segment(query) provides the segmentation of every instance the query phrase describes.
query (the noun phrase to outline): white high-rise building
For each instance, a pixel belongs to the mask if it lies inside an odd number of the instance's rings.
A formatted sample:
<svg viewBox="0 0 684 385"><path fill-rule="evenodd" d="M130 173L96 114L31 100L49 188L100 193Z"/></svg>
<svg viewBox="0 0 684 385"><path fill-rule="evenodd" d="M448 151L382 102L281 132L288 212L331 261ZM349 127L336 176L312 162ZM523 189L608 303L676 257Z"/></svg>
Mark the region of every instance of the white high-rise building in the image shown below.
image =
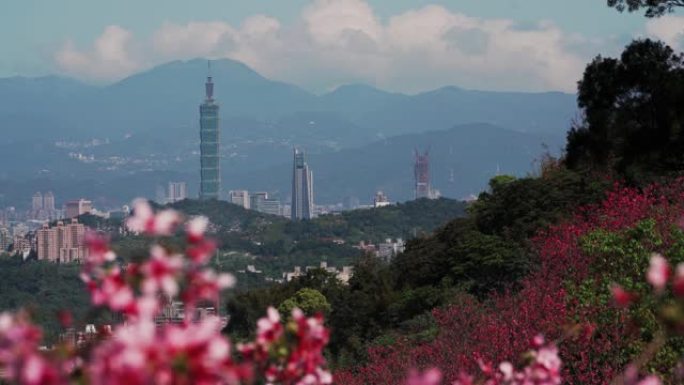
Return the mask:
<svg viewBox="0 0 684 385"><path fill-rule="evenodd" d="M229 193L229 202L241 206L246 209L250 209L250 198L248 190L230 190Z"/></svg>
<svg viewBox="0 0 684 385"><path fill-rule="evenodd" d="M187 187L185 182L169 182L168 187L167 195L166 199L167 203L173 203L187 199Z"/></svg>

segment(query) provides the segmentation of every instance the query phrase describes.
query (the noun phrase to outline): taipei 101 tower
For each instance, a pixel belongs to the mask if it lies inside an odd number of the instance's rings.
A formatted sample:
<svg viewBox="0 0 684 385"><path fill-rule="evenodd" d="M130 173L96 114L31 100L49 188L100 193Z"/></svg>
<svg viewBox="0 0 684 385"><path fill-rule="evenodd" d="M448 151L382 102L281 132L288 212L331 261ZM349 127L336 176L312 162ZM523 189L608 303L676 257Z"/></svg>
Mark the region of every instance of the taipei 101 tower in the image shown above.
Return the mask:
<svg viewBox="0 0 684 385"><path fill-rule="evenodd" d="M213 85L211 74L209 72L205 86L206 97L204 102L200 106L200 147L201 169L200 199L204 200L215 199L219 199L220 183L220 160L219 151L220 143L219 120L218 115L219 107L215 102L213 98ZM208 63L210 72L210 62Z"/></svg>

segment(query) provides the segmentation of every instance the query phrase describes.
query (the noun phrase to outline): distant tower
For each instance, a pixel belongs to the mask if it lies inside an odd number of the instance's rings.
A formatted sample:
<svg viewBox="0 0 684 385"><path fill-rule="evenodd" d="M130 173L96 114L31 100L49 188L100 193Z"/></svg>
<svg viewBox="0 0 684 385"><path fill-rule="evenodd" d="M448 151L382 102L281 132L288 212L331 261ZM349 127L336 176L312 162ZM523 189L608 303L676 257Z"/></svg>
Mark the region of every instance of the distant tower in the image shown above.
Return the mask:
<svg viewBox="0 0 684 385"><path fill-rule="evenodd" d="M430 183L429 160L429 152L427 149L422 155L415 149L415 163L414 167L415 183L415 199L426 198L432 198L432 192Z"/></svg>
<svg viewBox="0 0 684 385"><path fill-rule="evenodd" d="M292 190L291 219L295 220L304 219L312 219L314 210L313 195L313 175L306 162L303 152L295 148L294 155Z"/></svg>
<svg viewBox="0 0 684 385"><path fill-rule="evenodd" d="M43 197L41 193L40 192L36 192L33 196L32 201L32 210L35 212L42 210L44 202L43 201Z"/></svg>
<svg viewBox="0 0 684 385"><path fill-rule="evenodd" d="M205 86L206 97L204 102L200 106L200 147L201 169L200 199L218 199L220 188L220 164L219 149L220 143L219 120L218 115L219 107L215 102L213 98L214 86L210 72Z"/></svg>
<svg viewBox="0 0 684 385"><path fill-rule="evenodd" d="M52 192L48 192L44 195L43 202L43 208L50 213L51 213L55 211L55 197L53 193Z"/></svg>

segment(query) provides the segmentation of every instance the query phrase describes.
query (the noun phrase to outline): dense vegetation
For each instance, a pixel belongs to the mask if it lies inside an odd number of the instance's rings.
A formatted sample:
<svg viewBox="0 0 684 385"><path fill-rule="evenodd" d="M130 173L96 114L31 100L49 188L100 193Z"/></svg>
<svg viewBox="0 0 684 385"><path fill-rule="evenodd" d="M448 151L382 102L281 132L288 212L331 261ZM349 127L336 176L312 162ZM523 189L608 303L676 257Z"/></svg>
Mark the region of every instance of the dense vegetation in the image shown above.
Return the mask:
<svg viewBox="0 0 684 385"><path fill-rule="evenodd" d="M46 333L47 341L53 341L57 337L61 330L57 317L59 311L67 309L73 311L75 319L85 322L90 322L100 319L101 315L84 313L89 307L89 297L84 285L78 276L80 266L72 264L56 264L39 261L24 262L20 257L8 256L1 256L0 261L0 311L24 308L30 312L34 320L43 326Z"/></svg>
<svg viewBox="0 0 684 385"><path fill-rule="evenodd" d="M351 265L364 254L350 245L361 240L381 240L427 233L465 212L465 203L448 199L432 200L422 200L384 208L355 211L321 217L305 223L294 223L284 218L263 214L221 201L185 201L177 203L172 207L190 216L205 215L211 219L211 234L218 239L222 249L212 261L212 265L219 270L234 272L245 269L247 265L254 265L262 274L238 273L238 291L269 285L265 277L281 278L282 271L291 271L294 266L318 266L321 261L326 261L332 266ZM24 261L19 258L0 254L0 311L25 307L33 308L35 320L47 330L48 341L53 341L60 329L54 316L59 310L74 309L76 318L85 322L99 316L86 314L81 309L87 308L87 294L78 276L79 266L68 264L55 264L31 259ZM90 227L108 233L112 238L114 251L125 260L139 260L149 255L149 239L120 232L121 221L103 219L92 215L84 215L78 219ZM161 242L169 249L179 249L183 241L178 238L171 238ZM295 294L296 290L276 304L277 305ZM343 240L343 245L332 240Z"/></svg>
<svg viewBox="0 0 684 385"><path fill-rule="evenodd" d="M608 288L616 281L638 294L647 294L642 278L651 252L658 251L677 263L683 260L681 218L684 182L672 179L683 169L684 143L681 139L683 94L682 57L661 43L641 39L628 45L620 60L599 58L590 63L580 84L578 100L585 117L569 131L566 157L558 161L545 159L538 176L519 179L503 176L492 179L490 186L468 210L468 216L455 219L431 235L412 239L405 252L387 264L369 257L359 261L349 285L343 285L319 271L287 284L241 293L229 299L228 307L235 316L227 331L245 336L253 332L249 327L268 304L281 303L306 287L322 292L330 306L328 321L333 331L329 352L343 383L373 384L398 383L407 369L434 364L445 369L448 379L455 379L461 368L474 368L473 353L495 362L515 356L527 349L526 342L539 331L553 338L564 338L563 357L568 364L565 375L571 383L602 384L645 350L660 327L655 321L655 303L647 301L628 311L613 309ZM670 372L684 347L681 337L668 340L647 367L672 381ZM666 182L660 186L649 184L658 180ZM638 324L625 323L632 317Z"/></svg>
<svg viewBox="0 0 684 385"><path fill-rule="evenodd" d="M684 168L684 137L681 133L684 121L684 55L676 53L664 43L650 40L637 40L628 45L619 59L598 57L588 65L578 88L578 103L584 113L584 119L576 124L568 134L567 153L566 159L568 166L574 169L586 168L623 177L632 183L647 184L660 177L680 174Z"/></svg>
<svg viewBox="0 0 684 385"><path fill-rule="evenodd" d="M397 333L419 340L432 338L437 330L430 310L450 303L462 293L484 298L492 293L510 288L537 266L536 256L529 240L537 231L567 215L577 206L600 200L607 185L604 181L595 181L559 167L551 167L543 176L517 179L502 177L493 179L489 191L481 194L478 202L471 206L467 217L455 219L432 235L415 238L408 243L406 251L387 265L374 258L364 258L355 264L355 273L348 285L343 285L320 271L313 272L306 277L293 282L238 294L229 300L228 307L233 317L227 331L248 336L252 331L251 326L268 305L281 303L303 288L313 288L323 293L331 306L328 321L333 331L330 349L337 365L342 366L365 361L368 345L396 340Z"/></svg>

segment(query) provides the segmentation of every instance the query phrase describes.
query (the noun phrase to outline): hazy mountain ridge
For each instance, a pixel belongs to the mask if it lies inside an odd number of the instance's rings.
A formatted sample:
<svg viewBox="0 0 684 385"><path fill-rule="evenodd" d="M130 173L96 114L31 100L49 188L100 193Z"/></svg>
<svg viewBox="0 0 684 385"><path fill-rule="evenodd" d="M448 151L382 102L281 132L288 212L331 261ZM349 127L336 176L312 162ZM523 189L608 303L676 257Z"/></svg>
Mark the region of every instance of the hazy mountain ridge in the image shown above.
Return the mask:
<svg viewBox="0 0 684 385"><path fill-rule="evenodd" d="M271 81L241 63L229 60L212 61L215 95L221 107L224 188L245 188L279 192L284 200L288 194L292 146L304 147L316 174L317 201L326 203L350 195L367 200L376 189L386 189L396 200L411 199L413 147L432 147L435 184L445 195L458 198L480 190L499 165L502 171L519 174L529 171L531 160L541 154L543 141L555 152L563 142L568 124L576 109L573 95L558 93L528 93L473 91L450 86L414 95L387 92L364 84L345 85L320 97L288 83ZM50 188L50 179L69 199L89 195L104 202L123 201L138 195L153 196L154 184L165 184L165 177L188 181L191 193L198 179L198 107L204 96L207 61L197 60L170 62L104 87L58 77L0 79L0 119L2 160L17 163L0 174L0 179L11 180L26 195L31 188ZM483 135L475 131L449 129L458 125L476 127L489 133L483 146L470 141ZM447 142L464 156L452 158L441 155ZM20 194L6 189L0 192L9 198ZM456 182L443 183L453 171ZM114 183L140 183L104 187ZM511 138L515 131L528 133ZM520 147L508 147L512 139ZM469 151L479 146L479 154Z"/></svg>
<svg viewBox="0 0 684 385"><path fill-rule="evenodd" d="M214 77L216 98L221 103L221 117L247 116L260 121L274 122L294 114L318 114L329 113L343 117L352 123L376 134L391 136L396 134L444 129L457 124L480 122L493 124L520 131L535 132L564 132L576 109L573 95L558 93L527 93L472 91L451 86L414 95L391 93L366 85L343 86L325 95L317 96L290 84L269 80L240 62L225 59L212 62L211 73ZM179 134L197 127L198 106L203 98L207 67L205 59L171 62L134 75L108 86L93 86L58 77L0 79L0 97L6 102L0 109L0 126L13 127L21 123L6 117L27 115L45 117L44 121L34 118L33 134L37 138L68 138L117 137L125 134L152 131L162 134ZM11 129L3 141L12 141L16 133L26 135ZM49 129L48 123L63 128L57 131ZM270 133L277 137L279 132L275 130Z"/></svg>

